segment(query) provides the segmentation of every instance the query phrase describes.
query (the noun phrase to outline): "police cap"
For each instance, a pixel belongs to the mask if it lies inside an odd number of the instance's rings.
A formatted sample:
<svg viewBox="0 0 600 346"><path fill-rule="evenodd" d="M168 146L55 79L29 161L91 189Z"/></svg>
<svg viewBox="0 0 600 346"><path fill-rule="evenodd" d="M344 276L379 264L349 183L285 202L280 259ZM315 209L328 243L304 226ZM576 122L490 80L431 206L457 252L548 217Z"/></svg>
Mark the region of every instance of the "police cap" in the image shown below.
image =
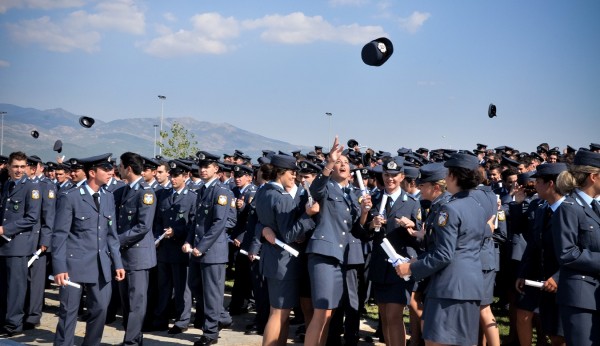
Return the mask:
<svg viewBox="0 0 600 346"><path fill-rule="evenodd" d="M159 162L152 158L150 158L142 156L143 161L143 165L144 169L148 169L155 170L158 168L159 164Z"/></svg>
<svg viewBox="0 0 600 346"><path fill-rule="evenodd" d="M362 61L366 64L370 66L381 66L390 58L393 53L393 45L391 41L385 37L381 37L368 43L362 48L361 55Z"/></svg>
<svg viewBox="0 0 600 346"><path fill-rule="evenodd" d="M600 168L600 153L590 151L585 148L580 148L576 154L573 161L573 165L591 166L593 167Z"/></svg>
<svg viewBox="0 0 600 346"><path fill-rule="evenodd" d="M534 178L546 176L550 176L557 175L564 171L568 169L567 165L564 163L546 163L548 164L539 165L536 167L536 171L534 173L531 177Z"/></svg>
<svg viewBox="0 0 600 346"><path fill-rule="evenodd" d="M26 162L28 166L37 166L37 165L42 163L42 160L37 155L27 156Z"/></svg>
<svg viewBox="0 0 600 346"><path fill-rule="evenodd" d="M233 173L234 177L240 177L244 175L251 175L254 173L253 172L252 168L245 165L234 165L232 168Z"/></svg>
<svg viewBox="0 0 600 346"><path fill-rule="evenodd" d="M113 168L111 159L112 153L105 153L105 154L79 159L78 163L82 165L87 170L92 169L97 167L102 169L109 170Z"/></svg>
<svg viewBox="0 0 600 346"><path fill-rule="evenodd" d="M57 151L55 152L60 153L62 152L62 145L63 145L61 140L56 140L53 147L53 151Z"/></svg>
<svg viewBox="0 0 600 346"><path fill-rule="evenodd" d="M218 162L219 158L219 156L210 153L205 151L199 151L195 154L198 158L198 163L200 166L208 164L215 162Z"/></svg>
<svg viewBox="0 0 600 346"><path fill-rule="evenodd" d="M274 155L271 159L271 164L276 167L286 169L293 170L297 171L299 168L296 164L296 160L292 156L286 155Z"/></svg>
<svg viewBox="0 0 600 346"><path fill-rule="evenodd" d="M91 128L95 121L93 118L85 116L81 116L79 119L79 123L82 127L87 128Z"/></svg>
<svg viewBox="0 0 600 346"><path fill-rule="evenodd" d="M172 160L168 162L169 172L170 176L177 176L191 171L192 167L178 160Z"/></svg>
<svg viewBox="0 0 600 346"><path fill-rule="evenodd" d="M391 174L397 174L403 172L404 168L404 158L400 156L394 156L396 157L389 158L385 158L383 161L382 166L383 172Z"/></svg>
<svg viewBox="0 0 600 346"><path fill-rule="evenodd" d="M421 167L419 171L420 176L415 183L422 184L428 182L434 182L445 179L447 175L448 170L443 163L433 163L427 164Z"/></svg>
<svg viewBox="0 0 600 346"><path fill-rule="evenodd" d="M321 167L311 162L307 161L303 161L298 164L300 168L300 173L307 174L317 174L321 172Z"/></svg>
<svg viewBox="0 0 600 346"><path fill-rule="evenodd" d="M452 167L459 168L463 168L471 170L475 170L480 166L479 161L476 156L460 153L453 153L449 160L444 163L444 166L449 168Z"/></svg>
<svg viewBox="0 0 600 346"><path fill-rule="evenodd" d="M413 179L417 179L419 176L419 169L415 167L405 167L404 169L405 177Z"/></svg>

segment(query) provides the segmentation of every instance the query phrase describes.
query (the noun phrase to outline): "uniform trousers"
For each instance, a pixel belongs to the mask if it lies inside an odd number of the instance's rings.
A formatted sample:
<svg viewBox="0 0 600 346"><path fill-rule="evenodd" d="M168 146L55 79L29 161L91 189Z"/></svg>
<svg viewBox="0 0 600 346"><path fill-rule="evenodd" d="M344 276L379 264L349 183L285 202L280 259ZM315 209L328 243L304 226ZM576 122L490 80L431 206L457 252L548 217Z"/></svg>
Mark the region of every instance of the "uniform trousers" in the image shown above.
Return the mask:
<svg viewBox="0 0 600 346"><path fill-rule="evenodd" d="M224 308L225 263L200 263L196 261L191 261L190 266L190 270L196 278L191 278L194 282L194 295L198 301L197 306L201 302L203 314L203 322L202 326L203 334L209 338L216 340L219 334L218 326L220 321L223 324L231 324L231 318ZM198 322L198 308L197 310L196 322Z"/></svg>
<svg viewBox="0 0 600 346"><path fill-rule="evenodd" d="M94 284L87 283L82 285L86 290L86 303L89 316L86 321L86 330L84 339L81 345L91 346L100 345L103 333L106 313L112 290L111 283ZM81 290L70 286L65 286L60 288L59 294L60 300L60 305L58 315L59 319L57 324L54 342L54 346L70 346L75 344L74 336L81 296Z"/></svg>
<svg viewBox="0 0 600 346"><path fill-rule="evenodd" d="M4 257L0 257L0 285L0 296L3 301L0 307L0 312L4 328L8 331L22 331L23 326L24 310L27 288L28 269L27 267L28 257L24 256L16 256Z"/></svg>
<svg viewBox="0 0 600 346"><path fill-rule="evenodd" d="M188 265L180 263L169 263L159 262L157 266L158 274L158 300L154 314L154 325L159 326L167 326L169 317L169 304L173 296L175 311L175 325L182 329L188 328L190 322L192 301L191 294L188 284Z"/></svg>
<svg viewBox="0 0 600 346"><path fill-rule="evenodd" d="M27 296L25 304L25 323L38 324L42 321L41 320L44 298L44 293L46 281L46 263L49 254L46 251L39 256L39 259L35 260L29 268L28 279L28 285Z"/></svg>
<svg viewBox="0 0 600 346"><path fill-rule="evenodd" d="M142 329L147 307L147 296L149 280L149 269L142 270L130 270L126 272L125 279L119 282L119 288L121 297L123 312L123 316L125 331L123 345L142 345L143 341Z"/></svg>
<svg viewBox="0 0 600 346"><path fill-rule="evenodd" d="M339 335L344 334L345 345L357 345L360 322L358 287L359 287L358 274L359 269L363 264L346 266L343 270L343 279L344 284L342 298L338 307L334 313L330 324L329 335L333 338L327 343L334 345L339 343Z"/></svg>

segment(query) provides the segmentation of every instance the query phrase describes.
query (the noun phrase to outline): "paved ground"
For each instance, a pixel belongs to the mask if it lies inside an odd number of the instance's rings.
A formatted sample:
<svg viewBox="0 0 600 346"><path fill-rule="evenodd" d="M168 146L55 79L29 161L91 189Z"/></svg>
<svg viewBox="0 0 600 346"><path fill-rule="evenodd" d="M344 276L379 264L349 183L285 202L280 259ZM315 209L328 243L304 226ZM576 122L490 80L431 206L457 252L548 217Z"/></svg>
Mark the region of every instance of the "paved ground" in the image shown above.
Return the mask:
<svg viewBox="0 0 600 346"><path fill-rule="evenodd" d="M52 345L57 319L55 314L58 309L58 289L52 288L46 291L46 303L47 307L44 313L41 326L34 330L26 331L24 335L13 337L9 339L0 339L0 345ZM221 331L218 345L233 345L238 346L261 345L262 336L248 336L243 333L246 325L252 322L255 313L248 313L238 316L234 316L234 323L231 329L225 329ZM187 332L174 336L168 335L166 331L160 332L144 333L144 346L150 346L191 345L201 335L201 331L190 326ZM103 336L102 345L116 345L122 342L124 332L121 325L122 321L119 316L116 321L106 327ZM76 330L76 344L81 345L85 330L85 322L78 322ZM373 331L373 322L362 320L361 325L361 335L370 335ZM293 338L296 327L292 326L289 335ZM289 338L288 345L301 345ZM360 345L372 345L361 340ZM229 304L227 296L225 305Z"/></svg>

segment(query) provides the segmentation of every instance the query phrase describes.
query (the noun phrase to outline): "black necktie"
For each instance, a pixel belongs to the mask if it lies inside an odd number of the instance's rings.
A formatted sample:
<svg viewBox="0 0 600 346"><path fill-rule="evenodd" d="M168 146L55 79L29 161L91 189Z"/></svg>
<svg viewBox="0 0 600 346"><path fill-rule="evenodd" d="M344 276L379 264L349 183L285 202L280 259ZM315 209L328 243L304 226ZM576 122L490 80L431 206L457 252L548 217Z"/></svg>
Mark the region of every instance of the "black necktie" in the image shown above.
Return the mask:
<svg viewBox="0 0 600 346"><path fill-rule="evenodd" d="M101 209L100 208L100 202L99 200L100 196L98 192L97 192L93 194L94 203L95 203L97 210Z"/></svg>
<svg viewBox="0 0 600 346"><path fill-rule="evenodd" d="M386 212L386 215L390 213L393 205L393 201L392 197L388 195L388 196L385 208Z"/></svg>
<svg viewBox="0 0 600 346"><path fill-rule="evenodd" d="M596 214L600 217L600 211L599 202L594 200L593 202L592 200L592 208Z"/></svg>
<svg viewBox="0 0 600 346"><path fill-rule="evenodd" d="M16 185L17 184L13 181L10 181L8 187L8 191L9 195L14 189Z"/></svg>
<svg viewBox="0 0 600 346"><path fill-rule="evenodd" d="M553 214L553 213L552 209L548 206L547 205L545 212L544 223L544 227L546 227L549 225L551 218Z"/></svg>
<svg viewBox="0 0 600 346"><path fill-rule="evenodd" d="M204 193L206 190L206 185L202 185L199 191L199 194L201 198L203 197Z"/></svg>

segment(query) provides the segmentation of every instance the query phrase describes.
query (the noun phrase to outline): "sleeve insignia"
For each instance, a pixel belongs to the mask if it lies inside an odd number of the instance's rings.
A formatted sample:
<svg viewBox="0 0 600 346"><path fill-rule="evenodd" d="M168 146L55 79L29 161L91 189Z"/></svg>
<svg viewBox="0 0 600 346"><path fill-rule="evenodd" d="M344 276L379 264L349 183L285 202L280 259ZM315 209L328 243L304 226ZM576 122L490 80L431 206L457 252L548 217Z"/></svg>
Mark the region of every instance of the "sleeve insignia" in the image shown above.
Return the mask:
<svg viewBox="0 0 600 346"><path fill-rule="evenodd" d="M227 204L227 196L225 195L219 195L217 201L218 204L222 206L228 205Z"/></svg>
<svg viewBox="0 0 600 346"><path fill-rule="evenodd" d="M49 199L53 199L55 198L55 194L54 190L49 190L48 193L48 197Z"/></svg>
<svg viewBox="0 0 600 346"><path fill-rule="evenodd" d="M31 194L31 198L35 200L39 199L40 197L40 195L39 190L32 190Z"/></svg>
<svg viewBox="0 0 600 346"><path fill-rule="evenodd" d="M422 220L422 216L421 209L420 207L417 212L416 218L418 219L416 220Z"/></svg>
<svg viewBox="0 0 600 346"><path fill-rule="evenodd" d="M438 226L446 226L448 219L448 213L446 212L440 212L438 218Z"/></svg>
<svg viewBox="0 0 600 346"><path fill-rule="evenodd" d="M154 202L154 195L151 193L145 193L143 197L143 203L147 205L152 205Z"/></svg>
<svg viewBox="0 0 600 346"><path fill-rule="evenodd" d="M506 218L504 210L500 210L499 212L498 210L498 221L505 221L506 219Z"/></svg>

